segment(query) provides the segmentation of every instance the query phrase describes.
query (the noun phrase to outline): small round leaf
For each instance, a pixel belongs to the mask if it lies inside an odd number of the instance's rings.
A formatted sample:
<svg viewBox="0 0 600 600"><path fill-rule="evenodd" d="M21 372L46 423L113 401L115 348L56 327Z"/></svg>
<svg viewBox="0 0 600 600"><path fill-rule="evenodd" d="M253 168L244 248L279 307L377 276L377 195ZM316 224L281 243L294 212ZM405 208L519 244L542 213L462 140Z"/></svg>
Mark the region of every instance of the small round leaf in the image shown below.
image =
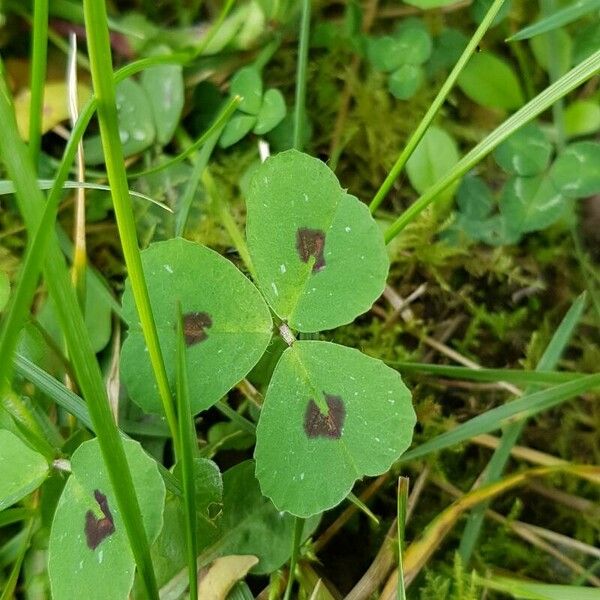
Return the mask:
<svg viewBox="0 0 600 600"><path fill-rule="evenodd" d="M0 430L0 471L2 475L0 479L0 511L20 500L39 487L48 476L48 465L46 459L40 454L33 450L14 434L7 430Z"/></svg>
<svg viewBox="0 0 600 600"><path fill-rule="evenodd" d="M170 381L174 383L175 365L177 302L181 302L187 348L187 362L193 414L210 407L250 371L262 355L271 337L272 321L268 308L255 286L230 262L214 251L195 243L177 238L154 244L142 252L142 260L163 356ZM162 408L137 314L130 286L128 281L123 298L124 317L130 329L122 349L121 362L122 379L132 399L147 412L161 412Z"/></svg>
<svg viewBox="0 0 600 600"><path fill-rule="evenodd" d="M278 125L284 118L286 114L286 107L284 98L280 91L276 89L268 89L264 95L262 104L254 129L254 133L258 135L263 135Z"/></svg>
<svg viewBox="0 0 600 600"><path fill-rule="evenodd" d="M548 167L553 147L539 126L533 122L519 129L502 143L495 151L494 156L497 163L507 172L526 177L540 174Z"/></svg>
<svg viewBox="0 0 600 600"><path fill-rule="evenodd" d="M126 600L134 582L135 563L121 515L103 459L97 439L82 444L71 457L72 473L58 502L50 534L48 567L52 591L52 599L57 600L70 600L75 597L90 600ZM165 487L156 463L143 450L139 443L132 440L123 440L124 449L137 494L144 526L150 543L156 539L162 526L162 514L165 498Z"/></svg>
<svg viewBox="0 0 600 600"><path fill-rule="evenodd" d="M488 52L481 52L473 55L458 78L458 84L465 95L478 104L487 108L509 110L518 108L524 103L524 98L520 83L511 67L501 59Z"/></svg>
<svg viewBox="0 0 600 600"><path fill-rule="evenodd" d="M236 143L249 133L255 125L257 121L257 117L249 115L239 114L235 114L228 122L224 129L219 141L219 144L222 148L226 148Z"/></svg>
<svg viewBox="0 0 600 600"><path fill-rule="evenodd" d="M393 96L401 100L406 100L412 98L424 81L424 73L422 68L416 65L407 64L402 66L391 74L388 83L389 89Z"/></svg>
<svg viewBox="0 0 600 600"><path fill-rule="evenodd" d="M351 322L358 315L368 310L384 289L389 263L382 234L365 205L342 190L335 175L322 161L291 149L271 157L257 169L251 184L247 200L247 238L259 285L265 297L278 316L298 331L311 332L329 329Z"/></svg>
<svg viewBox="0 0 600 600"><path fill-rule="evenodd" d="M313 515L335 506L350 492L355 481L365 476L375 476L388 470L410 444L416 419L409 392L398 373L379 361L350 348L322 341L297 341L283 353L268 388L256 433L257 441L255 452L257 476L264 494L270 498L278 509L303 517Z"/></svg>
<svg viewBox="0 0 600 600"><path fill-rule="evenodd" d="M571 144L561 153L554 163L550 171L550 177L556 188L569 198L585 198L600 193L600 143L588 141Z"/></svg>
<svg viewBox="0 0 600 600"><path fill-rule="evenodd" d="M184 103L184 83L181 65L159 65L142 71L140 82L148 97L155 124L157 141L162 145L167 144L171 139L179 122Z"/></svg>
<svg viewBox="0 0 600 600"><path fill-rule="evenodd" d="M390 36L384 36L368 40L367 50L369 59L375 69L385 72L390 72L400 67L404 62L401 51L401 43L397 38Z"/></svg>
<svg viewBox="0 0 600 600"><path fill-rule="evenodd" d="M154 141L156 134L151 106L147 95L142 86L132 79L126 79L118 84L116 90L116 98L119 121L119 134L125 157L141 152L151 146ZM86 164L94 165L104 163L104 156L100 136L96 135L84 140L84 151Z"/></svg>
<svg viewBox="0 0 600 600"><path fill-rule="evenodd" d="M406 164L406 169L411 185L421 194L431 187L452 169L459 159L458 147L453 137L444 130L433 125L427 131ZM453 196L456 186L452 186L440 195L441 198L449 199Z"/></svg>
<svg viewBox="0 0 600 600"><path fill-rule="evenodd" d="M237 72L232 78L230 86L230 93L232 96L237 95L241 96L242 100L238 106L239 110L245 113L256 116L259 112L262 104L263 92L263 88L260 73L255 67L244 67Z"/></svg>
<svg viewBox="0 0 600 600"><path fill-rule="evenodd" d="M500 210L512 229L524 233L541 230L556 222L563 214L567 206L566 198L555 187L549 177L545 176L535 177L515 177L508 181L504 188L500 201Z"/></svg>

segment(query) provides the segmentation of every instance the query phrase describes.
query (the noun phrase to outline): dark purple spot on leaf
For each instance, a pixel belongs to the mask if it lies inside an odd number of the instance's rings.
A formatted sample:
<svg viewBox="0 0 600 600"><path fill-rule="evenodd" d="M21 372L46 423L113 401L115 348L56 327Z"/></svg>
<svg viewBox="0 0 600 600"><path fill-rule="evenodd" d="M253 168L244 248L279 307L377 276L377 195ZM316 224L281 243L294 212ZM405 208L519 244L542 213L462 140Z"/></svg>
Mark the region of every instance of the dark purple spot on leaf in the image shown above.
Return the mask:
<svg viewBox="0 0 600 600"><path fill-rule="evenodd" d="M94 512L90 510L86 511L85 526L85 530L87 545L90 549L94 550L103 540L111 535L115 530L113 518L109 508L106 496L98 490L94 490L94 496L99 506L101 511L104 516L101 518L96 518Z"/></svg>
<svg viewBox="0 0 600 600"><path fill-rule="evenodd" d="M298 228L296 235L296 246L301 262L308 263L311 257L316 258L312 269L313 273L319 271L325 267L324 249L325 243L325 234L322 230L306 228Z"/></svg>
<svg viewBox="0 0 600 600"><path fill-rule="evenodd" d="M306 409L304 421L304 428L306 435L310 438L324 437L332 439L339 439L341 436L346 414L344 402L340 396L336 396L325 394L325 398L328 409L328 414L323 414L313 399L310 399Z"/></svg>
<svg viewBox="0 0 600 600"><path fill-rule="evenodd" d="M205 340L208 336L206 329L212 327L212 319L208 313L204 312L191 312L183 315L183 331L186 345L189 347Z"/></svg>

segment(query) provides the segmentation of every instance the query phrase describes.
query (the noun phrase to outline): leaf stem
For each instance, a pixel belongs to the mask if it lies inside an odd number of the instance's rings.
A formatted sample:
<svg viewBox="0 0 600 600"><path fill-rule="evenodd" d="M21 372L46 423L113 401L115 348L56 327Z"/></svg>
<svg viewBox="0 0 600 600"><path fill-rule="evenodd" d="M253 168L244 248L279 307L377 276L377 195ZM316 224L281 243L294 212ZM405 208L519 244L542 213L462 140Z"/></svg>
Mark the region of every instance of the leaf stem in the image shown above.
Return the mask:
<svg viewBox="0 0 600 600"><path fill-rule="evenodd" d="M498 12L506 0L494 0L484 18L472 37L459 59L439 91L422 120L402 151L391 170L374 197L369 207L372 213L377 209L391 188L418 144L426 132L445 101L453 86L486 32L491 25Z"/></svg>
<svg viewBox="0 0 600 600"><path fill-rule="evenodd" d="M290 562L288 579L283 600L290 600L293 585L295 578L295 571L298 559L300 545L305 519L296 516L293 535L292 546L292 552Z"/></svg>
<svg viewBox="0 0 600 600"><path fill-rule="evenodd" d="M398 554L398 591L397 596L398 600L406 600L406 592L404 579L403 558L403 549L405 537L405 530L408 498L409 482L408 478L399 476L397 490L397 532Z"/></svg>
<svg viewBox="0 0 600 600"><path fill-rule="evenodd" d="M311 6L311 0L302 0L302 12L298 50L296 82L295 108L294 119L293 142L293 147L298 150L302 150L302 131L304 123L307 68L309 44Z"/></svg>

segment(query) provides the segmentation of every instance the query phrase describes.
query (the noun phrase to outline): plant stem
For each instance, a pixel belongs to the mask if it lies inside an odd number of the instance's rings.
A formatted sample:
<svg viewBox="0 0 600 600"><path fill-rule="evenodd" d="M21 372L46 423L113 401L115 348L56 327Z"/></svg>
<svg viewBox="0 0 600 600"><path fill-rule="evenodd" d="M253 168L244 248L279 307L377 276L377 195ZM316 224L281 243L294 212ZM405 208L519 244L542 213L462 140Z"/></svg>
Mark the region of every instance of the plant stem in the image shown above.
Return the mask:
<svg viewBox="0 0 600 600"><path fill-rule="evenodd" d="M304 122L307 68L309 43L311 4L311 0L302 0L302 12L298 50L296 82L295 109L294 120L293 147L298 150L302 150L302 133Z"/></svg>
<svg viewBox="0 0 600 600"><path fill-rule="evenodd" d="M297 563L305 519L296 516L292 545L292 552L290 562L288 579L283 600L290 600L293 585L295 577L295 571Z"/></svg>
<svg viewBox="0 0 600 600"><path fill-rule="evenodd" d="M386 243L390 242L411 222L436 199L438 195L477 164L513 133L545 111L557 101L596 74L600 65L600 49L574 68L520 109L490 134L458 162L451 171L430 188L398 218L388 229L385 234Z"/></svg>
<svg viewBox="0 0 600 600"><path fill-rule="evenodd" d="M403 561L403 548L405 536L406 515L408 502L409 480L405 477L399 477L397 491L397 532L398 554L398 592L397 594L398 600L406 600L406 594L404 578Z"/></svg>
<svg viewBox="0 0 600 600"><path fill-rule="evenodd" d="M174 413L171 393L145 279L138 243L134 216L129 195L122 146L120 141L116 102L115 84L113 76L106 8L103 0L84 0L84 11L92 78L98 105L98 118L108 177L112 192L113 205L127 269L136 306L163 407L175 446L179 444L176 418Z"/></svg>
<svg viewBox="0 0 600 600"><path fill-rule="evenodd" d="M439 91L422 120L402 151L391 170L374 197L369 207L372 213L376 210L384 199L422 138L445 101L453 86L486 32L491 25L498 12L501 8L505 0L494 0L487 13L454 67Z"/></svg>
<svg viewBox="0 0 600 600"><path fill-rule="evenodd" d="M177 396L177 416L178 420L180 445L177 449L177 461L181 470L181 476L183 487L184 504L186 523L185 531L186 537L186 549L189 578L189 594L191 599L196 599L198 595L198 582L196 562L198 551L196 516L196 497L194 473L194 457L197 452L196 434L190 405L188 376L183 328L183 322L181 304L178 300L177 317L177 347L176 352L177 374L176 380Z"/></svg>
<svg viewBox="0 0 600 600"><path fill-rule="evenodd" d="M550 82L553 83L562 76L559 58L558 37L555 29L545 34L548 53L548 70L550 78ZM564 105L562 97L552 107L553 120L556 133L556 141L559 152L564 148L565 144L564 111ZM557 5L556 0L540 0L541 16L548 16L557 10Z"/></svg>
<svg viewBox="0 0 600 600"><path fill-rule="evenodd" d="M29 125L29 152L36 171L41 143L41 132L47 57L48 29L48 0L34 0L33 38L31 62L31 87Z"/></svg>

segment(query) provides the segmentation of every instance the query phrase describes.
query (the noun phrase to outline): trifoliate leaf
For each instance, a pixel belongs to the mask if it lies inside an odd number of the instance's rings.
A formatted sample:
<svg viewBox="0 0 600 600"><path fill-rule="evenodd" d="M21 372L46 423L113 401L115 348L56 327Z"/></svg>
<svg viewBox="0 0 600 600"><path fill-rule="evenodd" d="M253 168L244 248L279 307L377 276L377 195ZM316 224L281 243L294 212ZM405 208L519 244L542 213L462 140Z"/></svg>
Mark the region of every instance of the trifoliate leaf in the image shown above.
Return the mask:
<svg viewBox="0 0 600 600"><path fill-rule="evenodd" d="M508 138L495 150L494 157L497 163L507 172L527 177L540 174L548 167L553 147L539 126L532 122L518 130Z"/></svg>

